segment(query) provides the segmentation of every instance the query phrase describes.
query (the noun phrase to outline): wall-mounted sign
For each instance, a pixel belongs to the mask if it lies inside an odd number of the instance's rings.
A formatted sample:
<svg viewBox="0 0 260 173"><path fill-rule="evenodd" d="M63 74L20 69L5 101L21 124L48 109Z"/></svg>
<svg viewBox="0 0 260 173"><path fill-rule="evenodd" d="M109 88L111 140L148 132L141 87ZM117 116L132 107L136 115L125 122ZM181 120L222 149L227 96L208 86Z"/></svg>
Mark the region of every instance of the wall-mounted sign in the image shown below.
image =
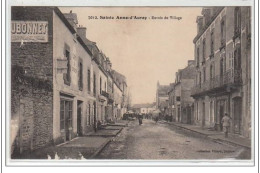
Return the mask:
<svg viewBox="0 0 260 173"><path fill-rule="evenodd" d="M46 21L12 21L11 24L11 42L48 42L48 22Z"/></svg>

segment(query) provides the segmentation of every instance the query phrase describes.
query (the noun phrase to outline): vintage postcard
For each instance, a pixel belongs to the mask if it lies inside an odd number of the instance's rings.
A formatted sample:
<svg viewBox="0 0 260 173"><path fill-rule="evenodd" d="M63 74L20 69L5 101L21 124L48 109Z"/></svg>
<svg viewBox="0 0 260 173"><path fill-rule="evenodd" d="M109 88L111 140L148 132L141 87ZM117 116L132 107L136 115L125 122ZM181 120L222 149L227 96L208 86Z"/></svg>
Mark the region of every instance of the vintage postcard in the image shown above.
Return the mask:
<svg viewBox="0 0 260 173"><path fill-rule="evenodd" d="M10 63L10 114L7 119L8 143L7 158L10 165L17 165L21 162L30 164L31 160L49 165L72 161L71 164L89 165L108 162L122 164L156 163L160 165L174 165L204 163L203 165L254 165L255 152L254 143L254 94L252 82L254 81L254 51L254 13L254 6L249 3L246 5L236 4L231 5L181 6L48 6L10 5L9 31Z"/></svg>

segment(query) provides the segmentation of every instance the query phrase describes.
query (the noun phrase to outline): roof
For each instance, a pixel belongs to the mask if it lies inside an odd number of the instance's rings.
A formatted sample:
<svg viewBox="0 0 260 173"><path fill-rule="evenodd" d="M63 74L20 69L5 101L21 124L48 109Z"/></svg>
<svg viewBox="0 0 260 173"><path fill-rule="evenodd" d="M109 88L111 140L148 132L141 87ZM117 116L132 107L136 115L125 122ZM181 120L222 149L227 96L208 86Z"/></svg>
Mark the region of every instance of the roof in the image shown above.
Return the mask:
<svg viewBox="0 0 260 173"><path fill-rule="evenodd" d="M170 85L158 85L157 92L159 96L163 96L168 95L168 91L170 90Z"/></svg>

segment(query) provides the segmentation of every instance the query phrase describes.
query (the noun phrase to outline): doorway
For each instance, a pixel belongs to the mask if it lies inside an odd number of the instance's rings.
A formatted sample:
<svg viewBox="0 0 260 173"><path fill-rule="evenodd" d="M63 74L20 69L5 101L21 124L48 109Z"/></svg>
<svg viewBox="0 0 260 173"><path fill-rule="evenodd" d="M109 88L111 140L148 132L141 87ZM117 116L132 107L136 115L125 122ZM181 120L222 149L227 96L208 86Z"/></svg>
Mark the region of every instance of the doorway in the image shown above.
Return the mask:
<svg viewBox="0 0 260 173"><path fill-rule="evenodd" d="M187 107L187 124L191 124L191 107Z"/></svg>
<svg viewBox="0 0 260 173"><path fill-rule="evenodd" d="M94 123L94 130L96 133L97 129L97 122L96 118L97 120L96 113L96 102L94 102L93 105L93 109Z"/></svg>
<svg viewBox="0 0 260 173"><path fill-rule="evenodd" d="M72 100L62 99L61 98L60 105L60 129L63 130L64 128L65 134L65 140L68 141L71 139L71 135L70 132L72 129L72 115L73 111L72 108L73 102Z"/></svg>
<svg viewBox="0 0 260 173"><path fill-rule="evenodd" d="M202 115L202 127L206 126L205 125L205 102L203 102Z"/></svg>
<svg viewBox="0 0 260 173"><path fill-rule="evenodd" d="M180 122L180 106L178 106L178 122Z"/></svg>
<svg viewBox="0 0 260 173"><path fill-rule="evenodd" d="M82 104L83 102L78 100L77 103L77 133L80 137L81 136L83 135L82 130Z"/></svg>
<svg viewBox="0 0 260 173"><path fill-rule="evenodd" d="M219 118L220 128L221 132L223 129L223 127L221 121L224 115L224 106L225 105L221 104L219 110L219 114L220 120Z"/></svg>
<svg viewBox="0 0 260 173"><path fill-rule="evenodd" d="M242 101L241 97L237 97L233 99L233 107L234 111L233 109L234 115L233 113L234 117L234 133L239 134L241 135L241 131L242 117Z"/></svg>

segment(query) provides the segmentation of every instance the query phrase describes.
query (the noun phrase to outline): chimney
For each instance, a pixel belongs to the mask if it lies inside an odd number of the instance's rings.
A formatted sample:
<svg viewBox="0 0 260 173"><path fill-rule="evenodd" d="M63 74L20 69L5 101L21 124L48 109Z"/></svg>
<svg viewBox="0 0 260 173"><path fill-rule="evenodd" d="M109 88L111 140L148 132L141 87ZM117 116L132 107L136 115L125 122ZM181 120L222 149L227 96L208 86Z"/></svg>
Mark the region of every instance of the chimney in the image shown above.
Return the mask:
<svg viewBox="0 0 260 173"><path fill-rule="evenodd" d="M203 16L197 16L197 21L196 19L197 25L197 34L198 34L202 31L203 27Z"/></svg>
<svg viewBox="0 0 260 173"><path fill-rule="evenodd" d="M110 73L112 69L112 64L109 59L108 57L107 59L107 69Z"/></svg>
<svg viewBox="0 0 260 173"><path fill-rule="evenodd" d="M86 27L80 26L78 27L77 28L77 32L80 37L85 38L86 38L86 29L87 31Z"/></svg>
<svg viewBox="0 0 260 173"><path fill-rule="evenodd" d="M78 22L77 18L77 14L76 13L72 13L72 9L70 12L71 13L64 13L65 18L66 18L71 25L71 27L72 25L75 30L76 30Z"/></svg>
<svg viewBox="0 0 260 173"><path fill-rule="evenodd" d="M202 13L202 14L204 18L204 23L203 21L204 25L203 23L204 26L208 24L210 22L211 16L211 9L209 8L203 8Z"/></svg>
<svg viewBox="0 0 260 173"><path fill-rule="evenodd" d="M195 64L195 60L188 60L188 66L193 65Z"/></svg>

